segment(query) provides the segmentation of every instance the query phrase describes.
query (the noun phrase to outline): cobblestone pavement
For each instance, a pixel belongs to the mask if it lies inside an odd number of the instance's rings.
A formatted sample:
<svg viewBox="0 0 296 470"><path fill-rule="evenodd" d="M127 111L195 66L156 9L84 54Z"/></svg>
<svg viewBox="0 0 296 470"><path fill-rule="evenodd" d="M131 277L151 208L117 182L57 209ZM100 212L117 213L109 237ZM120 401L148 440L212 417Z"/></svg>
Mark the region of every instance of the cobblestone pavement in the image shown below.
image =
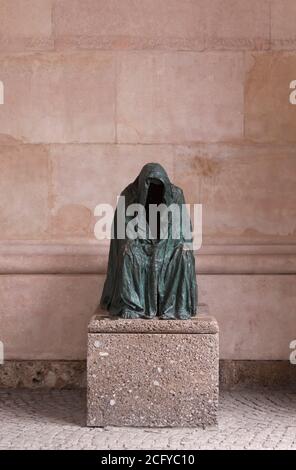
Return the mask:
<svg viewBox="0 0 296 470"><path fill-rule="evenodd" d="M168 449L296 449L296 394L285 392L251 391L222 392L220 399L219 424L205 429L164 429L154 428L150 429L138 428L85 428L85 410L86 400L84 391L58 391L0 390L0 449Z"/></svg>

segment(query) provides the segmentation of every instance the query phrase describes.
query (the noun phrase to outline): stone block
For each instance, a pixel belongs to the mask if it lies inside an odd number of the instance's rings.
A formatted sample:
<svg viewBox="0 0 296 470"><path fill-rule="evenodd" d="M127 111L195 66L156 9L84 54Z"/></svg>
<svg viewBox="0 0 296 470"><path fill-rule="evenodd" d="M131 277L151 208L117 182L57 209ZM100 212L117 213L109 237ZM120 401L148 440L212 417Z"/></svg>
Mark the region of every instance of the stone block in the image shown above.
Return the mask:
<svg viewBox="0 0 296 470"><path fill-rule="evenodd" d="M222 141L243 138L243 79L244 73L242 52L222 52L200 53L186 52L182 53L174 52L160 53L148 52L133 52L128 54L124 53L119 61L117 105L117 131L118 141L122 143L166 143L208 141Z"/></svg>
<svg viewBox="0 0 296 470"><path fill-rule="evenodd" d="M1 81L4 85L4 104L0 106L0 133L8 138L27 143L114 142L115 138L115 61L113 56L107 52L82 52L63 54L50 53L17 55L0 58Z"/></svg>
<svg viewBox="0 0 296 470"><path fill-rule="evenodd" d="M204 47L204 31L205 25L202 4L194 0L144 0L139 1L129 0L83 0L64 0L55 3L54 12L54 21L57 47L64 48L133 49L178 49L184 50L191 49L198 50Z"/></svg>
<svg viewBox="0 0 296 470"><path fill-rule="evenodd" d="M113 319L96 315L89 323L87 369L88 405L87 426L151 426L164 427L203 426L216 423L218 402L218 326L214 318L202 314L191 320L135 320Z"/></svg>
<svg viewBox="0 0 296 470"><path fill-rule="evenodd" d="M50 146L50 156L52 171L52 206L50 224L50 234L63 238L74 236L87 237L93 240L95 223L98 219L93 215L96 204L107 203L116 206L117 197L126 186L136 178L144 164L155 160L157 154L157 161L165 167L169 175L173 180L173 164L170 147L160 145L150 146L89 144L86 152L84 144L72 144L70 145L56 145Z"/></svg>
<svg viewBox="0 0 296 470"><path fill-rule="evenodd" d="M0 145L0 198L1 202L0 219L1 228L0 235L0 239L13 239L40 238L44 237L46 232L48 219L48 194L49 190L48 177L48 152L45 146L38 145L34 146L30 145Z"/></svg>
<svg viewBox="0 0 296 470"><path fill-rule="evenodd" d="M38 388L55 389L62 389L85 388L86 384L86 360L77 361L65 360L9 360L4 362L0 367L0 388L25 388L34 389Z"/></svg>
<svg viewBox="0 0 296 470"><path fill-rule="evenodd" d="M296 275L242 275L238 274L232 275L198 275L199 293L200 299L209 306L209 312L217 312L216 316L219 324L220 344L220 359L265 360L288 360L291 352L289 345L296 338L295 319L296 285Z"/></svg>
<svg viewBox="0 0 296 470"><path fill-rule="evenodd" d="M277 49L281 49L285 50L289 49L294 50L296 49L296 30L295 26L296 4L295 0L271 0L271 42L272 48Z"/></svg>
<svg viewBox="0 0 296 470"><path fill-rule="evenodd" d="M174 182L184 189L185 198L187 203L201 203L203 207L203 245L210 243L218 243L236 244L241 243L252 244L294 243L296 239L295 226L295 216L296 196L295 192L296 176L296 153L294 144L282 145L235 144L201 144L189 146L178 146L174 148L174 159L175 165Z"/></svg>
<svg viewBox="0 0 296 470"><path fill-rule="evenodd" d="M16 359L23 360L52 359L69 360L85 358L87 345L86 336L87 326L100 297L103 281L103 276L89 275L81 275L77 274L71 275L42 275L38 274L12 275L0 275L0 339L4 345L4 360Z"/></svg>
<svg viewBox="0 0 296 470"><path fill-rule="evenodd" d="M5 52L12 51L45 50L53 48L54 42L52 31L52 0L0 0L0 50Z"/></svg>
<svg viewBox="0 0 296 470"><path fill-rule="evenodd" d="M254 53L246 53L246 73L245 96L245 137L249 140L257 142L296 143L296 106L290 103L289 97L291 92L290 83L295 80L296 58L296 51L292 52Z"/></svg>
<svg viewBox="0 0 296 470"><path fill-rule="evenodd" d="M209 49L217 49L221 50L226 49L240 50L247 49L265 49L269 47L270 8L268 0L248 0L248 3L244 0L209 0L205 2L206 36L206 47Z"/></svg>

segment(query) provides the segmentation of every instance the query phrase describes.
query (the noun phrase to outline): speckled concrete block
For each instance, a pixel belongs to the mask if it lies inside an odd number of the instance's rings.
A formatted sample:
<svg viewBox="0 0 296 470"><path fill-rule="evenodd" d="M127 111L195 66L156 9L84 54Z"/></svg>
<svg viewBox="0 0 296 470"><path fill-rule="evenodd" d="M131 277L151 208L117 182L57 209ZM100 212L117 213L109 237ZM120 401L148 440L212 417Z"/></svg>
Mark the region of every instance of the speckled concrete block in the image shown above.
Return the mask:
<svg viewBox="0 0 296 470"><path fill-rule="evenodd" d="M202 314L191 320L136 320L112 319L96 315L92 319L89 325L87 369L88 405L87 426L136 426L183 427L203 426L216 423L218 400L218 326L215 319Z"/></svg>

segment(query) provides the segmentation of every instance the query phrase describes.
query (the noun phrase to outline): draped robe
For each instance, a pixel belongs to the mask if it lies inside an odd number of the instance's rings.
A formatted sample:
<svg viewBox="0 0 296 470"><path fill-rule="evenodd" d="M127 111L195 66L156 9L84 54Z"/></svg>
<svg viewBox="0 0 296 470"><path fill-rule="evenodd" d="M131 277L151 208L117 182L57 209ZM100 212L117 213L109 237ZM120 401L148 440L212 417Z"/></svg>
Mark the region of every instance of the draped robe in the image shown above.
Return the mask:
<svg viewBox="0 0 296 470"><path fill-rule="evenodd" d="M160 238L160 220L157 224L157 231L151 238L151 233L146 232L136 239L130 239L126 233L123 239L118 237L118 215L123 218L125 230L133 217L127 215L118 206L115 212L112 230L113 235L110 245L107 276L104 286L101 301L101 307L108 310L111 314L125 318L138 318L187 319L196 314L197 302L197 289L195 273L195 261L191 245L192 239L186 239L182 227L182 206L185 202L182 190L171 183L165 170L160 164L151 163L144 166L136 180L125 188L121 195L125 197L125 208L132 204L142 204L147 210L149 203L161 203L167 205L176 204L181 210L179 238L173 237L172 223L168 221L167 238ZM146 211L147 226L149 230L149 218Z"/></svg>

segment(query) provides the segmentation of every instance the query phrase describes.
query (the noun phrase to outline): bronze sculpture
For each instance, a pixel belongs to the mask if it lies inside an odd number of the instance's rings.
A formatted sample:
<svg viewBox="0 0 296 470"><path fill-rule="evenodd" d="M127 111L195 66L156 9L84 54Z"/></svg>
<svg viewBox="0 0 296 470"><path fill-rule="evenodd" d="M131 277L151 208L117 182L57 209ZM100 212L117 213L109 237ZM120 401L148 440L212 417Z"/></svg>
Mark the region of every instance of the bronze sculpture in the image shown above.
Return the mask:
<svg viewBox="0 0 296 470"><path fill-rule="evenodd" d="M185 236L182 223L186 217L190 220L182 208L185 203L183 191L171 183L165 170L160 164L150 163L144 166L135 181L127 186L121 194L125 199L125 206L136 204L147 209L138 218L138 227L133 224L131 214L127 215L118 204L114 217L108 265L108 270L101 300L101 307L108 310L111 314L126 318L188 319L196 314L197 302L197 288L195 274L195 261L191 246L192 238ZM179 233L175 234L172 219L167 218L168 224L162 234L162 214L157 212L157 222L150 225L150 218L149 208L151 204L161 207L179 207L181 216L177 222ZM119 220L123 221L125 229L123 237L119 236ZM138 234L137 238L128 234L131 225Z"/></svg>

